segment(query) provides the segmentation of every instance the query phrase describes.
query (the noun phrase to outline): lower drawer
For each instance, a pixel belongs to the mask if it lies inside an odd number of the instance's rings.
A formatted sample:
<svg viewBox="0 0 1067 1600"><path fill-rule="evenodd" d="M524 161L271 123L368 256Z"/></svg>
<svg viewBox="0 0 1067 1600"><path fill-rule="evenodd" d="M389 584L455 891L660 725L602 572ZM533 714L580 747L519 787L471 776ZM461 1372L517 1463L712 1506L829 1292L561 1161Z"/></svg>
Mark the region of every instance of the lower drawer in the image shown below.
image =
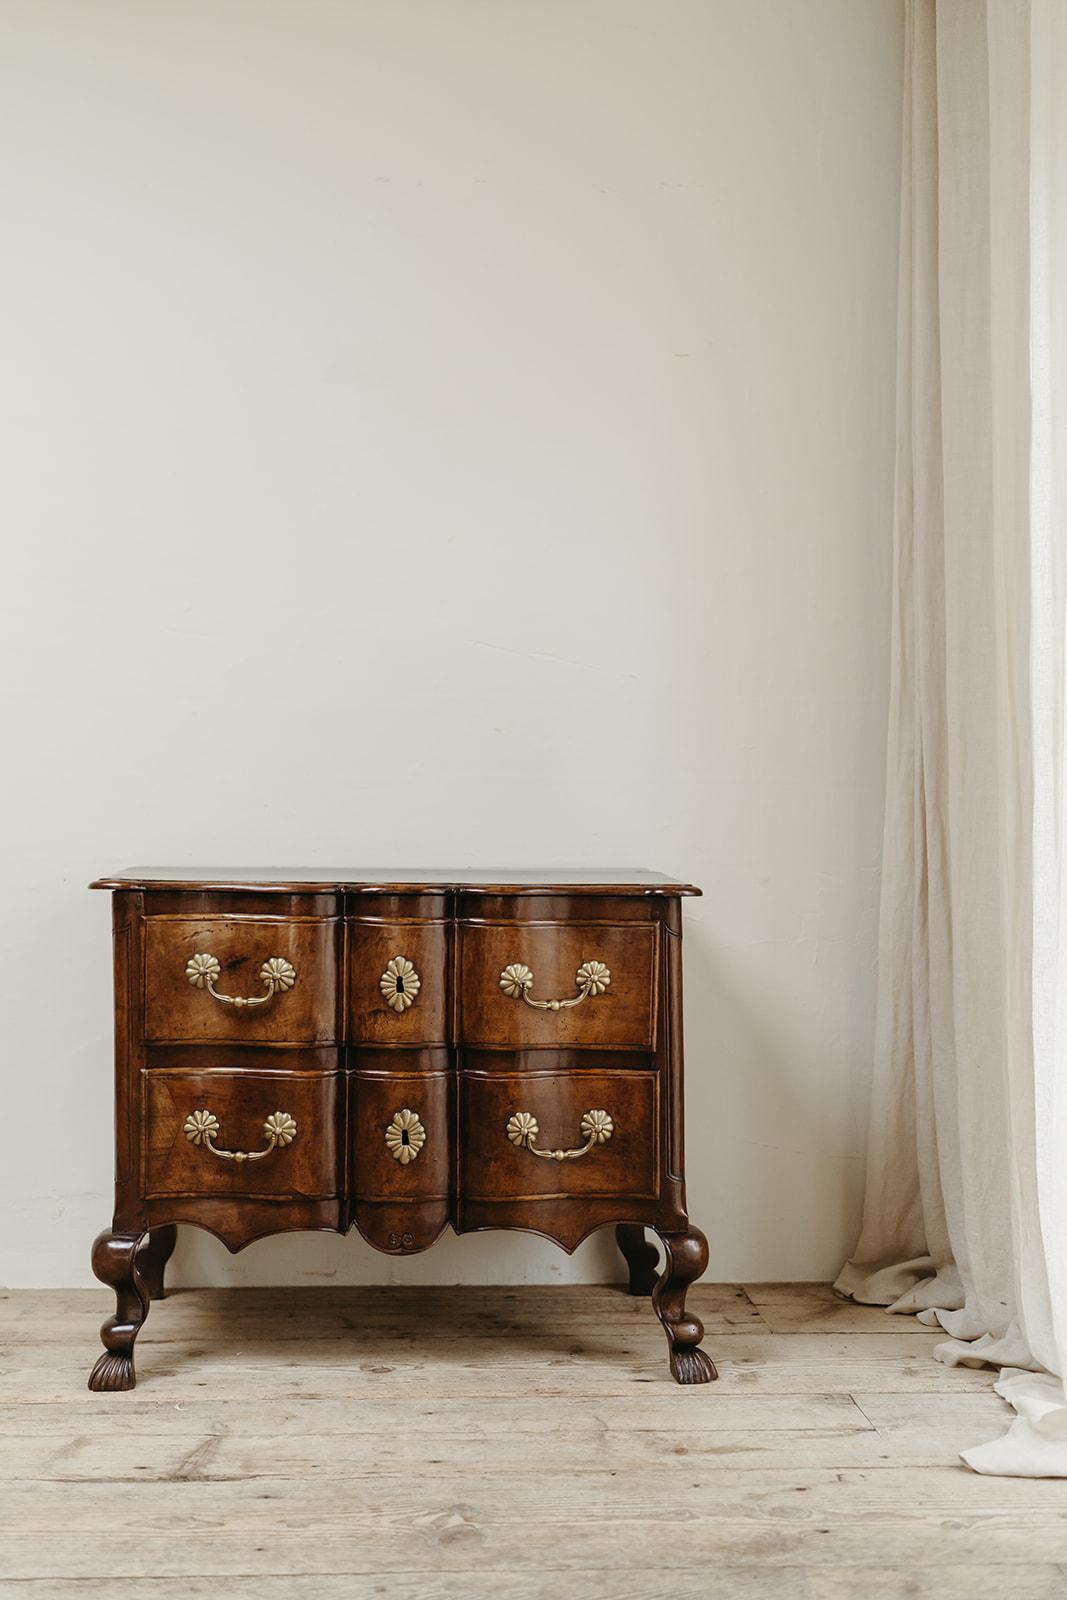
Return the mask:
<svg viewBox="0 0 1067 1600"><path fill-rule="evenodd" d="M365 1238L381 1250L398 1254L428 1248L446 1227L450 1216L452 1074L447 1071L388 1072L356 1071L349 1081L349 1162L352 1218Z"/></svg>
<svg viewBox="0 0 1067 1600"><path fill-rule="evenodd" d="M461 1081L461 1188L464 1199L475 1202L578 1197L656 1198L659 1191L659 1079L656 1071L620 1071L615 1072L463 1074Z"/></svg>
<svg viewBox="0 0 1067 1600"><path fill-rule="evenodd" d="M297 1197L329 1198L341 1190L339 1115L343 1081L340 1075L241 1070L167 1071L147 1070L144 1074L144 1197L232 1195L280 1199Z"/></svg>
<svg viewBox="0 0 1067 1600"><path fill-rule="evenodd" d="M356 1072L351 1079L350 1143L350 1182L354 1198L396 1202L448 1201L451 1154L449 1072L380 1073Z"/></svg>

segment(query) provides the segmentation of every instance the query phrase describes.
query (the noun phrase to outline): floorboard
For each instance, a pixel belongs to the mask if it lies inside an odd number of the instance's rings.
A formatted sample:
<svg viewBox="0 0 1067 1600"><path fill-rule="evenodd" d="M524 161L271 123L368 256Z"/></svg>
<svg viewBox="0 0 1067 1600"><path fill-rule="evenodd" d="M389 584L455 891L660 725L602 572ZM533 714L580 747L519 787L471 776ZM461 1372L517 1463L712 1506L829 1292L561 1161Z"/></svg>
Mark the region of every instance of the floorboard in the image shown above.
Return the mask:
<svg viewBox="0 0 1067 1600"><path fill-rule="evenodd" d="M27 1600L107 1600L124 1590L149 1600L364 1600L558 1600L831 1600L876 1593L885 1600L1063 1600L1067 1592L1067 1484L979 1477L961 1465L958 1452L1005 1428L1009 1414L985 1370L946 1368L931 1357L939 1336L915 1320L838 1300L827 1285L700 1286L691 1294L722 1376L718 1384L683 1390L668 1379L665 1342L647 1303L610 1288L207 1290L175 1293L153 1308L138 1345L138 1389L125 1395L91 1395L84 1385L109 1297L92 1291L10 1291L0 1297L0 1591Z"/></svg>

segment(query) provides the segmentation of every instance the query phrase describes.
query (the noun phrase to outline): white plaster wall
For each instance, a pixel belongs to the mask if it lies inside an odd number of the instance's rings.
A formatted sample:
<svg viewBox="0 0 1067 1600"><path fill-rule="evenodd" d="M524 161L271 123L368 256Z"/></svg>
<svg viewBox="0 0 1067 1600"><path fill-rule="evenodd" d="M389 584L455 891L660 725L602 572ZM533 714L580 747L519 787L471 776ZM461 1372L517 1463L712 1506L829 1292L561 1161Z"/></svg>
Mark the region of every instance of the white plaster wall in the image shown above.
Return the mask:
<svg viewBox="0 0 1067 1600"><path fill-rule="evenodd" d="M139 860L501 866L643 864L702 883L707 898L686 907L690 1213L711 1234L716 1278L828 1277L852 1241L860 1192L873 1003L888 633L901 24L898 0L88 0L0 4L0 289L5 327L0 371L4 908L0 919L4 1120L2 1276L12 1285L87 1283L89 1242L111 1213L110 906L84 889L90 876ZM175 1260L179 1282L611 1278L617 1262L605 1235L568 1257L533 1237L450 1237L424 1257L395 1263L353 1238L276 1238L231 1259L214 1239L187 1231Z"/></svg>

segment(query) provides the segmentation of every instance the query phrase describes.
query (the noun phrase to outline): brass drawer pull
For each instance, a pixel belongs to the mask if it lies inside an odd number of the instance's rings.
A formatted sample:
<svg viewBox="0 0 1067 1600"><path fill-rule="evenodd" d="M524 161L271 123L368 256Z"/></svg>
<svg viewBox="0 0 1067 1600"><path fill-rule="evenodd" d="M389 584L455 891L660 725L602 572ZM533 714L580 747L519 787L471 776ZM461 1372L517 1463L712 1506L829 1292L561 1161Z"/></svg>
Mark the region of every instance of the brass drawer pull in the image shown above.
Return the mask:
<svg viewBox="0 0 1067 1600"><path fill-rule="evenodd" d="M199 989L205 988L214 999L223 1004L243 1008L262 1005L271 1000L276 992L282 993L291 989L296 981L296 971L288 960L277 956L269 958L262 965L259 976L266 986L266 994L250 997L234 997L218 992L213 986L221 971L219 960L208 952L192 956L185 966L185 975L190 984Z"/></svg>
<svg viewBox="0 0 1067 1600"><path fill-rule="evenodd" d="M288 1112L277 1111L269 1116L263 1124L264 1136L269 1140L266 1149L254 1152L232 1151L217 1148L212 1141L221 1128L217 1116L205 1109L197 1109L186 1118L183 1128L184 1136L196 1146L203 1146L220 1159L241 1163L263 1159L277 1148L285 1148L293 1142L297 1132L297 1124Z"/></svg>
<svg viewBox="0 0 1067 1600"><path fill-rule="evenodd" d="M580 992L576 996L561 1000L540 1000L531 998L529 990L535 980L532 970L520 963L511 964L505 968L500 977L500 987L509 998L520 998L531 1008L554 1011L572 1008L580 1004L589 996L596 996L604 992L611 982L611 973L605 964L596 960L584 962L578 969L575 980Z"/></svg>
<svg viewBox="0 0 1067 1600"><path fill-rule="evenodd" d="M395 1113L385 1132L385 1142L392 1155L403 1166L415 1160L426 1142L426 1131L417 1113L406 1108Z"/></svg>
<svg viewBox="0 0 1067 1600"><path fill-rule="evenodd" d="M520 1148L525 1148L533 1155L542 1159L559 1161L578 1159L588 1153L596 1146L607 1142L613 1134L614 1124L610 1115L604 1110L588 1110L581 1118L580 1133L587 1141L581 1148L566 1150L562 1149L550 1150L537 1148L533 1142L539 1133L539 1126L536 1118L528 1112L520 1111L511 1116L506 1127L507 1138Z"/></svg>

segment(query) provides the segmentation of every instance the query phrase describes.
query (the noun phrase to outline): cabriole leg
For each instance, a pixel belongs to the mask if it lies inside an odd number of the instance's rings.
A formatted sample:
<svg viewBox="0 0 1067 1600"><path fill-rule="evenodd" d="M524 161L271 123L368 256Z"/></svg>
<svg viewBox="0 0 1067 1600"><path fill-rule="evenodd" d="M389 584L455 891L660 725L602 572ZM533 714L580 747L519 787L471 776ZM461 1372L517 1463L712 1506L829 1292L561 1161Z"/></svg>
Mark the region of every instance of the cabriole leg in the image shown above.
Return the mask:
<svg viewBox="0 0 1067 1600"><path fill-rule="evenodd" d="M165 1225L154 1228L142 1241L137 1252L137 1266L151 1302L165 1297L164 1275L166 1266L175 1248L177 1233L176 1225Z"/></svg>
<svg viewBox="0 0 1067 1600"><path fill-rule="evenodd" d="M106 1349L93 1368L88 1381L89 1388L96 1392L133 1389L135 1381L133 1355L136 1336L148 1312L149 1294L140 1272L137 1258L141 1236L121 1236L106 1230L96 1238L92 1253L93 1272L100 1281L114 1289L116 1296L116 1314L105 1321L101 1329L101 1339Z"/></svg>
<svg viewBox="0 0 1067 1600"><path fill-rule="evenodd" d="M648 1296L652 1294L659 1271L659 1252L653 1244L647 1240L644 1227L632 1224L618 1224L615 1231L617 1244L627 1264L629 1272L629 1294L633 1296Z"/></svg>
<svg viewBox="0 0 1067 1600"><path fill-rule="evenodd" d="M666 1267L652 1291L653 1306L664 1328L670 1347L670 1367L673 1378L680 1384L700 1384L717 1378L717 1371L710 1357L698 1347L704 1335L703 1324L696 1315L686 1312L685 1301L688 1288L705 1270L708 1260L707 1240L701 1231L691 1226L686 1233L659 1233L666 1252Z"/></svg>

